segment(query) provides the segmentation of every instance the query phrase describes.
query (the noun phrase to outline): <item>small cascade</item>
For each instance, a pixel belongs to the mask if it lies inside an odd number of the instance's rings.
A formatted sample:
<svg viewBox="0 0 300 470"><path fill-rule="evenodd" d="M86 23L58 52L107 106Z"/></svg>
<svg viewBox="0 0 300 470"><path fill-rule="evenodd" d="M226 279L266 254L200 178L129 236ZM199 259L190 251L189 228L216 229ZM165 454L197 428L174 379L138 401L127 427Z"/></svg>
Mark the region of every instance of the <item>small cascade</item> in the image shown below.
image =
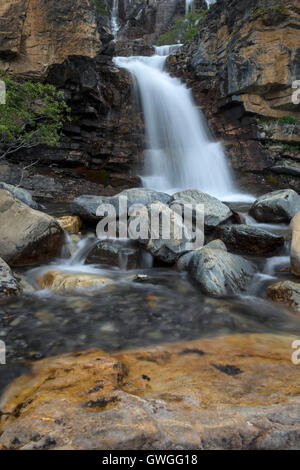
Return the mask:
<svg viewBox="0 0 300 470"><path fill-rule="evenodd" d="M111 26L112 32L115 38L116 38L117 34L119 30L118 14L119 8L118 0L113 0L112 13Z"/></svg>
<svg viewBox="0 0 300 470"><path fill-rule="evenodd" d="M176 78L171 77L164 69L167 56L175 52L181 45L166 46L156 47L155 55L148 57L118 57L114 59L116 65L127 69L131 74L141 99L145 122L147 142L147 147L145 151L145 169L142 178L145 187L172 193L185 189L198 189L220 198L233 199L238 192L234 185L232 173L227 163L221 144L212 140L203 114L194 104L191 91Z"/></svg>

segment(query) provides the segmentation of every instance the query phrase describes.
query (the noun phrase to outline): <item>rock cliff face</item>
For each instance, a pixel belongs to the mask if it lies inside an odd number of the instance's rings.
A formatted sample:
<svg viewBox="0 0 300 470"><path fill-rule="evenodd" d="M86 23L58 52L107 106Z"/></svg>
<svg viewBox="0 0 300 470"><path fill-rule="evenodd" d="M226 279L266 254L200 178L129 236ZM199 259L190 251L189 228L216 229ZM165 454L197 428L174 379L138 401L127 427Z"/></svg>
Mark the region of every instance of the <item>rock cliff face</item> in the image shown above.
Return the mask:
<svg viewBox="0 0 300 470"><path fill-rule="evenodd" d="M300 17L300 3L295 0L283 0L276 2L272 0L218 0L211 7L197 37L192 42L181 48L177 55L169 58L168 67L171 72L183 79L192 87L197 101L208 117L215 136L223 141L229 156L243 186L264 190L290 186L299 191L300 187L299 145L300 139L300 105L292 103L292 94L297 99L297 90L291 87L300 76L300 44L299 39Z"/></svg>
<svg viewBox="0 0 300 470"><path fill-rule="evenodd" d="M66 0L62 3L51 0L5 0L0 7L0 58L3 68L18 78L26 78L51 82L64 91L75 119L63 129L65 135L57 148L39 148L19 154L7 164L0 164L1 180L14 184L20 182L21 168L25 161L39 160L33 171L24 171L22 185L34 191L35 196L47 199L65 199L65 192L71 200L75 194L103 192L104 187L107 193L115 191L114 187L121 188L139 185L139 178L131 175L137 164L142 147L143 127L138 113L132 108L131 81L127 73L114 67L112 61L114 50L113 37L109 29L111 12L108 6L106 11L100 3L87 0Z"/></svg>

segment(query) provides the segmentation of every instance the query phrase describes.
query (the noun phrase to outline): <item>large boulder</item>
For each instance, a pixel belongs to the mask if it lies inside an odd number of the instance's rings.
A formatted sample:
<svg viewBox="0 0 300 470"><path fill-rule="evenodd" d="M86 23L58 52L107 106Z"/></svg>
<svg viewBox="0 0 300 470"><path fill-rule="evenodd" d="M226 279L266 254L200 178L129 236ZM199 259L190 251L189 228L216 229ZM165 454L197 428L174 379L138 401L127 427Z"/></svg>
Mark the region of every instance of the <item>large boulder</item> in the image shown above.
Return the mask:
<svg viewBox="0 0 300 470"><path fill-rule="evenodd" d="M264 229L254 226L245 225L227 225L218 227L215 233L215 236L224 242L229 250L236 251L242 253L249 254L268 255L284 245L285 239L281 236Z"/></svg>
<svg viewBox="0 0 300 470"><path fill-rule="evenodd" d="M290 253L291 267L292 273L300 277L300 213L299 211L291 221L292 235L291 249Z"/></svg>
<svg viewBox="0 0 300 470"><path fill-rule="evenodd" d="M258 198L253 204L250 209L250 213L257 221L271 223L282 223L286 222L289 223L292 218L300 211L300 197L293 189L283 189L285 190L280 190L269 193Z"/></svg>
<svg viewBox="0 0 300 470"><path fill-rule="evenodd" d="M223 222L229 219L233 215L229 207L224 204L216 198L198 190L186 190L175 193L172 197L172 199L169 204L171 208L175 205L183 206L185 204L191 204L194 209L197 203L204 206L204 222L205 228L209 229L213 229Z"/></svg>
<svg viewBox="0 0 300 470"><path fill-rule="evenodd" d="M10 268L4 260L0 258L0 298L12 295L17 295L21 293L21 288L19 283L14 276Z"/></svg>
<svg viewBox="0 0 300 470"><path fill-rule="evenodd" d="M192 249L193 236L192 232L188 228L184 229L182 217L168 206L160 202L156 201L146 206L143 220L148 220L148 233L141 233L137 241L156 259L166 264L171 265L175 263L180 256ZM203 231L197 231L198 248L203 245L204 239ZM159 212L161 214L157 227L154 227L152 215ZM133 239L132 227L135 217L129 218L129 236ZM165 231L167 226L163 222L168 219L170 222L170 230Z"/></svg>
<svg viewBox="0 0 300 470"><path fill-rule="evenodd" d="M35 264L48 261L59 253L64 241L64 233L60 226L53 217L33 209L23 203L4 190L0 190L0 255L10 266L23 266Z"/></svg>
<svg viewBox="0 0 300 470"><path fill-rule="evenodd" d="M295 311L299 314L300 312L300 284L289 280L280 281L273 284L268 287L267 292L267 297L271 300L284 305L290 308Z"/></svg>
<svg viewBox="0 0 300 470"><path fill-rule="evenodd" d="M291 343L297 337L261 334L236 334L192 341L108 354L99 350L75 352L34 362L29 373L16 379L5 392L1 402L0 449L33 450L37 449L66 450L200 450L241 450L300 449L299 437L300 425L299 369L290 360L292 354Z"/></svg>
<svg viewBox="0 0 300 470"><path fill-rule="evenodd" d="M141 204L145 206L150 203L156 201L160 201L166 204L171 198L168 194L144 188L134 188L125 190L118 194L111 197L87 195L83 195L73 200L71 204L71 209L73 213L80 216L84 220L88 222L93 222L98 221L101 217L97 215L97 209L103 204L111 204L115 210L118 218L120 215L120 198L127 202L127 208L135 204Z"/></svg>
<svg viewBox="0 0 300 470"><path fill-rule="evenodd" d="M40 206L36 201L34 201L30 192L22 188L18 187L2 182L0 182L0 189L3 189L9 192L15 197L30 207L37 210L41 207Z"/></svg>
<svg viewBox="0 0 300 470"><path fill-rule="evenodd" d="M192 279L198 283L201 289L205 294L217 296L221 296L229 294L237 294L245 290L247 283L255 273L255 268L249 261L238 255L231 254L224 250L205 247L195 252L190 261L188 269Z"/></svg>

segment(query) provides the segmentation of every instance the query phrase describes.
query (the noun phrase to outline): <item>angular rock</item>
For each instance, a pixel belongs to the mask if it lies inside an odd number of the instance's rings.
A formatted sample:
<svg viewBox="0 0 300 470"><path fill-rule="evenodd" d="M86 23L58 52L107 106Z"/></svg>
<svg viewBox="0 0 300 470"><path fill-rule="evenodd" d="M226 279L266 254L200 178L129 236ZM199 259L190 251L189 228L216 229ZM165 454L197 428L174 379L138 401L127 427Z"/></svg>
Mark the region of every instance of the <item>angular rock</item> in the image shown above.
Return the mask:
<svg viewBox="0 0 300 470"><path fill-rule="evenodd" d="M184 204L192 204L192 206L196 204L204 204L204 220L205 228L212 229L230 218L232 214L231 210L224 204L216 198L198 190L184 190L186 191L181 191L174 194L170 203L170 207L175 204L183 205Z"/></svg>
<svg viewBox="0 0 300 470"><path fill-rule="evenodd" d="M267 292L267 296L269 299L287 306L291 308L298 313L300 312L300 283L293 282L288 280L284 281L281 281L273 284L268 287Z"/></svg>
<svg viewBox="0 0 300 470"><path fill-rule="evenodd" d="M21 288L19 283L15 278L10 268L4 260L0 258L0 298L7 296L13 295L17 295L21 293Z"/></svg>
<svg viewBox="0 0 300 470"><path fill-rule="evenodd" d="M251 278L255 272L254 266L247 260L240 256L229 253L223 250L204 247L204 248L195 252L190 261L188 269L192 279L198 283L201 289L205 294L217 296L221 296L229 294L237 294L245 290L247 283Z"/></svg>
<svg viewBox="0 0 300 470"><path fill-rule="evenodd" d="M292 273L300 277L300 212L295 215L291 222L292 234L291 250L290 253L291 267Z"/></svg>
<svg viewBox="0 0 300 470"><path fill-rule="evenodd" d="M63 244L64 240L64 232L54 218L41 212L32 209L11 195L8 191L0 190L0 256L8 263L12 266L25 266L47 261L57 255Z"/></svg>
<svg viewBox="0 0 300 470"><path fill-rule="evenodd" d="M127 200L127 206L128 210L133 204L141 204L145 206L150 203L156 201L160 201L164 203L168 203L171 197L167 194L144 188L133 188L131 189L125 190L118 194L111 197L87 195L80 196L72 201L71 206L73 213L80 216L84 221L91 222L99 220L101 217L96 215L98 207L102 204L110 204L115 208L117 216L120 216L120 208L119 201L122 196L123 201Z"/></svg>
<svg viewBox="0 0 300 470"><path fill-rule="evenodd" d="M64 230L70 234L77 234L80 230L82 226L82 222L79 216L64 216L57 219L56 219L59 224L62 228Z"/></svg>
<svg viewBox="0 0 300 470"><path fill-rule="evenodd" d="M255 226L243 225L225 225L217 228L215 236L223 240L229 250L240 252L240 253L265 255L273 252L284 245L285 239L281 236Z"/></svg>
<svg viewBox="0 0 300 470"><path fill-rule="evenodd" d="M300 197L293 189L285 189L272 192L262 196L255 201L251 207L250 213L257 221L262 222L278 223L285 222L289 222L300 210Z"/></svg>
<svg viewBox="0 0 300 470"><path fill-rule="evenodd" d="M5 182L0 182L0 188L9 192L15 197L25 204L34 209L38 210L41 206L35 201L34 201L30 192L22 188L16 187L12 185L4 183Z"/></svg>
<svg viewBox="0 0 300 470"><path fill-rule="evenodd" d="M101 351L83 351L46 359L32 364L32 371L18 378L6 391L1 400L0 449L16 449L139 450L260 449L299 449L300 417L299 372L290 359L293 336L287 337L263 334L244 334L170 344L109 355Z"/></svg>
<svg viewBox="0 0 300 470"><path fill-rule="evenodd" d="M57 291L69 290L83 288L96 288L94 287L105 285L113 281L112 280L103 276L97 274L81 273L66 272L51 270L39 276L38 276L36 280L39 286L43 289L49 289Z"/></svg>
<svg viewBox="0 0 300 470"><path fill-rule="evenodd" d="M192 234L182 230L183 225L181 216L175 212L168 206L161 202L155 201L146 207L145 219L147 218L148 222L148 238L143 238L146 234L141 234L141 237L137 241L156 259L166 264L171 265L175 263L180 256L189 251L190 251L193 238ZM160 212L161 216L159 220L159 226L153 230L152 221L152 215L156 212ZM164 232L165 228L163 224L166 219L169 219L170 223L170 228L169 233ZM201 247L204 241L204 234L199 232L198 235L198 242ZM129 234L132 239L133 237L131 229L134 217L129 218Z"/></svg>

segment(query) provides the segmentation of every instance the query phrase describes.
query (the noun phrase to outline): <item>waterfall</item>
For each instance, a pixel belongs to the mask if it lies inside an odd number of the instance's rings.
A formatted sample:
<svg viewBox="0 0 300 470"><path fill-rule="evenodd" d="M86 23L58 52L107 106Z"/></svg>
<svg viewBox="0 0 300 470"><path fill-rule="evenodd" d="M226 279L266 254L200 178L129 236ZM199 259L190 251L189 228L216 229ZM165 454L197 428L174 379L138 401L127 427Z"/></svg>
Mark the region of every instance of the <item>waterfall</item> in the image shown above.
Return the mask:
<svg viewBox="0 0 300 470"><path fill-rule="evenodd" d="M113 0L112 14L111 25L113 35L116 37L119 29L118 16L119 5L118 4L118 0Z"/></svg>
<svg viewBox="0 0 300 470"><path fill-rule="evenodd" d="M202 112L196 108L190 90L176 78L171 77L164 69L166 56L180 46L180 45L156 47L156 54L150 57L118 57L114 59L117 66L122 67L130 71L140 96L144 114L147 142L147 147L145 151L145 170L142 179L145 187L171 193L184 189L198 189L218 197L229 199L230 195L236 193L231 172L227 163L221 144L212 141Z"/></svg>
<svg viewBox="0 0 300 470"><path fill-rule="evenodd" d="M194 0L186 0L186 5L185 9L186 15L189 11L191 7L192 9L194 5Z"/></svg>

